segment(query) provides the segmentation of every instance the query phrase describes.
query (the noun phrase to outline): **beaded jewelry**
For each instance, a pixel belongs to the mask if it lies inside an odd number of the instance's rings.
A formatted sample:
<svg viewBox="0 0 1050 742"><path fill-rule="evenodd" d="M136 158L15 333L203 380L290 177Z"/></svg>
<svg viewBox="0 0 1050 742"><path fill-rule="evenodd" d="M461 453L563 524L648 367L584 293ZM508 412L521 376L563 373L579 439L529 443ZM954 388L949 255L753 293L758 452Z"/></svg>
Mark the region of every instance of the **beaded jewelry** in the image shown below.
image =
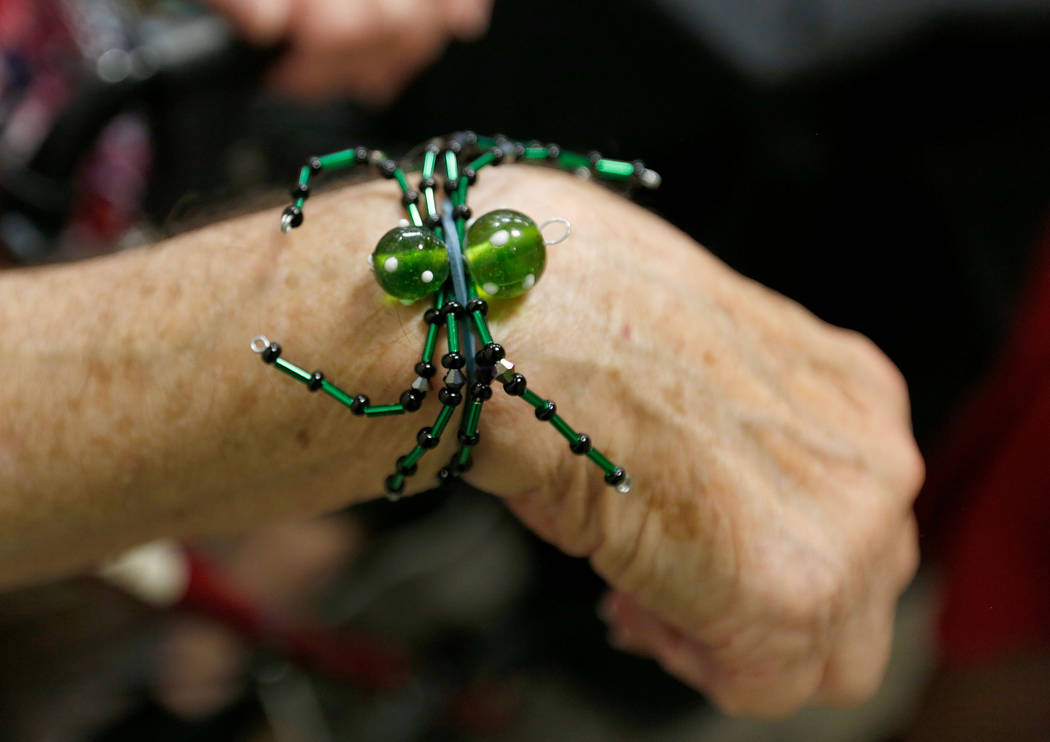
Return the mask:
<svg viewBox="0 0 1050 742"><path fill-rule="evenodd" d="M326 379L321 371L308 372L281 357L281 346L262 335L252 339L251 348L266 362L304 384L311 391L322 391L360 416L381 417L418 411L437 370L432 360L441 328L446 330L448 351L439 361L446 370L438 396L442 406L433 424L419 429L414 449L397 459L395 472L384 480L388 498L397 499L427 451L437 446L458 405L464 404L458 432L459 448L438 476L445 483L471 468L471 450L480 442L479 425L483 403L492 397L491 382L498 380L508 395L519 397L532 406L538 420L550 423L568 442L573 453L586 456L602 470L606 482L622 493L631 492L631 476L593 446L588 434L575 431L557 412L555 401L537 395L491 335L486 320L489 299L518 297L532 288L543 273L547 246L563 241L571 232L569 221L555 217L539 225L522 213L503 207L472 220L466 194L483 168L513 161L544 162L587 178L593 176L656 189L661 177L639 161L627 162L566 151L554 144L527 143L463 132L426 143L418 192L410 186L401 167L381 151L360 147L308 159L291 191L294 202L281 213L282 232L301 226L311 176L354 166L372 166L383 178L396 180L409 219L383 235L368 261L382 290L408 304L434 293L434 303L422 316L429 329L420 360L415 366L416 379L395 404L373 405L365 394L352 396ZM444 191L448 196L439 207L435 170L441 158L445 168ZM546 241L541 231L555 221L563 224L566 232L559 239ZM426 214L420 212L420 190ZM475 352L475 334L481 347Z"/></svg>

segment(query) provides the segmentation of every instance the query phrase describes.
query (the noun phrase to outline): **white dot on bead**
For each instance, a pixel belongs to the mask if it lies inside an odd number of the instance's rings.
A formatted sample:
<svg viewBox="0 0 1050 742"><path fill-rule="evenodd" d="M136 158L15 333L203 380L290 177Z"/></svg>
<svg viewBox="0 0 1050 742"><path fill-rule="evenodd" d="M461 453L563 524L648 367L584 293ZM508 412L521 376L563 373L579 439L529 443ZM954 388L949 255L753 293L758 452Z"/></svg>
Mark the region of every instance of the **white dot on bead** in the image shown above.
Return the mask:
<svg viewBox="0 0 1050 742"><path fill-rule="evenodd" d="M384 269L388 272L393 272L397 270L398 266L398 261L396 257L391 256L387 258L384 262Z"/></svg>
<svg viewBox="0 0 1050 742"><path fill-rule="evenodd" d="M399 226L405 228L405 227L409 227L411 223L410 223L408 219L403 218L399 220Z"/></svg>
<svg viewBox="0 0 1050 742"><path fill-rule="evenodd" d="M484 291L488 294L493 295L497 294L499 290L499 286L497 284L490 282L486 282L482 287Z"/></svg>
<svg viewBox="0 0 1050 742"><path fill-rule="evenodd" d="M434 280L434 276L433 272L429 270L422 271L421 278L422 282L428 284Z"/></svg>
<svg viewBox="0 0 1050 742"><path fill-rule="evenodd" d="M532 288L536 284L536 279L534 274L530 273L523 279L522 284L523 288L527 290Z"/></svg>
<svg viewBox="0 0 1050 742"><path fill-rule="evenodd" d="M498 230L497 232L493 233L489 240L491 245L498 247L505 245L509 241L510 235L506 230Z"/></svg>

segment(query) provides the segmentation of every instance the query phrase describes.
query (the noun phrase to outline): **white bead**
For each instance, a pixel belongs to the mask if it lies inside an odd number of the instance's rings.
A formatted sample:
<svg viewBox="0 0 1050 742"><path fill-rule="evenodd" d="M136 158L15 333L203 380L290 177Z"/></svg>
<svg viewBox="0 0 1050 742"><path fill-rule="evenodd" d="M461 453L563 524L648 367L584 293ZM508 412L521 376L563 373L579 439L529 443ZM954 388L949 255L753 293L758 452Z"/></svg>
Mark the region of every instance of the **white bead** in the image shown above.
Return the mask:
<svg viewBox="0 0 1050 742"><path fill-rule="evenodd" d="M532 288L535 285L536 281L535 275L530 273L524 279L522 283L523 288L527 290Z"/></svg>
<svg viewBox="0 0 1050 742"><path fill-rule="evenodd" d="M429 270L422 271L421 278L422 282L428 284L434 280L434 276L433 272Z"/></svg>
<svg viewBox="0 0 1050 742"><path fill-rule="evenodd" d="M509 240L510 236L507 230L498 230L497 232L493 233L489 240L491 245L498 247L505 245Z"/></svg>
<svg viewBox="0 0 1050 742"><path fill-rule="evenodd" d="M393 272L397 270L398 266L398 261L396 257L392 256L386 259L384 263L384 267L387 272Z"/></svg>
<svg viewBox="0 0 1050 742"><path fill-rule="evenodd" d="M498 293L500 287L496 284L491 282L486 282L482 287L485 292L490 295L494 295Z"/></svg>

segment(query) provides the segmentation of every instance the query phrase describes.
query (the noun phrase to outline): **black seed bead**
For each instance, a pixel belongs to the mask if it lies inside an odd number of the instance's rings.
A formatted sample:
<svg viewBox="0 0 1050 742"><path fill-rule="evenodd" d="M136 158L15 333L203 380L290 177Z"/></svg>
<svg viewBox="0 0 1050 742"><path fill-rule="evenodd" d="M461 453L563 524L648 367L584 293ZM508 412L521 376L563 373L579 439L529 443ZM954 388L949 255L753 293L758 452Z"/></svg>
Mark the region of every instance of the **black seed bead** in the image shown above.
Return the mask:
<svg viewBox="0 0 1050 742"><path fill-rule="evenodd" d="M549 421L556 414L557 408L555 402L552 400L547 400L544 407L537 408L535 411L535 415L539 421Z"/></svg>
<svg viewBox="0 0 1050 742"><path fill-rule="evenodd" d="M450 300L443 305L441 311L444 316L452 315L458 318L459 317L463 316L465 310L459 302L455 300Z"/></svg>
<svg viewBox="0 0 1050 742"><path fill-rule="evenodd" d="M472 398L479 399L482 401L486 401L490 399L492 395L492 391L489 385L479 382L475 382L470 389L470 395Z"/></svg>
<svg viewBox="0 0 1050 742"><path fill-rule="evenodd" d="M624 469L618 466L613 472L606 475L605 478L606 483L612 486L618 485L624 481L626 477L626 473Z"/></svg>
<svg viewBox="0 0 1050 742"><path fill-rule="evenodd" d="M417 375L426 379L432 378L436 372L436 367L431 361L420 361L415 365L414 369Z"/></svg>
<svg viewBox="0 0 1050 742"><path fill-rule="evenodd" d="M477 381L485 385L491 384L495 376L495 368L490 366L481 366L475 370L475 376Z"/></svg>
<svg viewBox="0 0 1050 742"><path fill-rule="evenodd" d="M290 217L290 224L292 228L299 227L303 221L303 214L301 209L298 206L292 205L285 208L282 215Z"/></svg>
<svg viewBox="0 0 1050 742"><path fill-rule="evenodd" d="M487 315L488 309L488 305L486 301L480 298L474 298L469 300L466 306L466 311L471 314L475 312L480 312L483 317Z"/></svg>
<svg viewBox="0 0 1050 742"><path fill-rule="evenodd" d="M591 450L592 446L591 440L586 433L579 433L576 441L570 444L570 448L573 453L580 455L585 454Z"/></svg>
<svg viewBox="0 0 1050 742"><path fill-rule="evenodd" d="M433 189L437 187L437 180L433 177L422 178L419 184L420 190Z"/></svg>
<svg viewBox="0 0 1050 742"><path fill-rule="evenodd" d="M354 165L365 165L369 164L371 157L371 150L363 146L357 146L354 151L355 156Z"/></svg>
<svg viewBox="0 0 1050 742"><path fill-rule="evenodd" d="M307 383L308 390L313 391L317 391L321 388L324 375L320 370L315 370L312 374L310 379Z"/></svg>
<svg viewBox="0 0 1050 742"><path fill-rule="evenodd" d="M384 482L384 487L387 493L392 494L399 494L403 492L404 488L404 482L403 477L399 483L399 486L395 486L394 483L397 479L397 475L389 475Z"/></svg>
<svg viewBox="0 0 1050 742"><path fill-rule="evenodd" d="M419 410L425 397L425 393L415 389L409 389L401 394L399 401L407 412L413 412Z"/></svg>
<svg viewBox="0 0 1050 742"><path fill-rule="evenodd" d="M440 215L436 214L429 214L425 217L424 222L425 226L431 230L435 230L441 226L441 219Z"/></svg>
<svg viewBox="0 0 1050 742"><path fill-rule="evenodd" d="M462 134L464 142L468 144L476 144L477 140L477 135L474 131L470 130L465 130Z"/></svg>
<svg viewBox="0 0 1050 742"><path fill-rule="evenodd" d="M381 176L386 179L392 179L397 168L396 164L393 160L387 159L379 164L379 171Z"/></svg>
<svg viewBox="0 0 1050 742"><path fill-rule="evenodd" d="M459 405L463 399L462 394L458 391L444 386L439 392L438 397L440 402L445 405L454 407Z"/></svg>
<svg viewBox="0 0 1050 742"><path fill-rule="evenodd" d="M468 454L466 461L462 463L456 462L455 465L455 474L461 474L467 472L472 467L473 463L472 457Z"/></svg>
<svg viewBox="0 0 1050 742"><path fill-rule="evenodd" d="M483 366L492 366L501 360L505 357L505 351L501 345L493 342L487 344L476 353L475 360L478 365Z"/></svg>
<svg viewBox="0 0 1050 742"><path fill-rule="evenodd" d="M443 355L441 362L443 366L448 369L458 369L465 366L465 358L460 352L451 352Z"/></svg>
<svg viewBox="0 0 1050 742"><path fill-rule="evenodd" d="M454 193L459 187L459 183L458 178L454 179L450 179L446 178L444 182L444 189L446 194L450 195Z"/></svg>
<svg viewBox="0 0 1050 742"><path fill-rule="evenodd" d="M447 149L455 154L459 154L462 150L462 143L458 138L454 138L447 144Z"/></svg>
<svg viewBox="0 0 1050 742"><path fill-rule="evenodd" d="M465 204L459 204L454 207L453 212L454 219L469 219L472 214L470 207Z"/></svg>
<svg viewBox="0 0 1050 742"><path fill-rule="evenodd" d="M646 166L643 160L634 160L632 164L634 171L633 175L636 177L640 176L642 172L646 171Z"/></svg>
<svg viewBox="0 0 1050 742"><path fill-rule="evenodd" d="M308 198L310 194L310 189L308 185L303 183L296 183L290 190L290 194L293 199L303 198L304 199Z"/></svg>
<svg viewBox="0 0 1050 742"><path fill-rule="evenodd" d="M461 444L468 446L476 446L480 440L480 435L477 431L472 435L468 435L463 431L458 432L458 439Z"/></svg>
<svg viewBox="0 0 1050 742"><path fill-rule="evenodd" d="M587 154L588 161L589 160L592 166L596 165L599 160L604 159L601 153L597 151L592 151Z"/></svg>
<svg viewBox="0 0 1050 742"><path fill-rule="evenodd" d="M264 363L269 364L274 363L277 358L280 357L282 350L280 345L276 342L272 342L261 352L261 357Z"/></svg>
<svg viewBox="0 0 1050 742"><path fill-rule="evenodd" d="M560 146L554 143L550 143L546 145L547 151L547 159L553 161L557 160L561 154L561 150Z"/></svg>
<svg viewBox="0 0 1050 742"><path fill-rule="evenodd" d="M490 151L493 156L492 165L495 166L499 166L504 160L506 156L506 153L500 145Z"/></svg>
<svg viewBox="0 0 1050 742"><path fill-rule="evenodd" d="M322 167L321 159L317 156L308 158L307 164L312 174L317 174L321 172L323 168Z"/></svg>
<svg viewBox="0 0 1050 742"><path fill-rule="evenodd" d="M506 393L512 396L520 396L524 394L527 386L526 378L521 373L515 373L509 381L504 382L503 386Z"/></svg>
<svg viewBox="0 0 1050 742"><path fill-rule="evenodd" d="M468 185L474 185L477 180L477 173L475 169L471 167L467 166L461 170L461 176L467 180Z"/></svg>
<svg viewBox="0 0 1050 742"><path fill-rule="evenodd" d="M515 159L522 159L525 155L525 146L519 142L513 145L513 152Z"/></svg>
<svg viewBox="0 0 1050 742"><path fill-rule="evenodd" d="M359 416L364 415L364 409L370 405L370 399L365 395L359 394L354 399L350 407L352 413Z"/></svg>
<svg viewBox="0 0 1050 742"><path fill-rule="evenodd" d="M428 426L419 430L417 434L417 442L420 447L427 450L435 448L439 443L440 439L432 434L432 428Z"/></svg>
<svg viewBox="0 0 1050 742"><path fill-rule="evenodd" d="M433 325L442 323L443 319L442 311L434 307L430 307L424 312L423 319L425 323Z"/></svg>
<svg viewBox="0 0 1050 742"><path fill-rule="evenodd" d="M509 143L509 139L506 135L501 133L498 133L493 136L493 138L497 146L500 146L504 144Z"/></svg>
<svg viewBox="0 0 1050 742"><path fill-rule="evenodd" d="M417 470L417 463L407 467L403 465L408 456L402 455L397 459L396 466L397 471L405 476L412 476L416 474Z"/></svg>
<svg viewBox="0 0 1050 742"><path fill-rule="evenodd" d="M441 148L439 144L435 142L431 142L426 146L425 151L436 155L440 154Z"/></svg>

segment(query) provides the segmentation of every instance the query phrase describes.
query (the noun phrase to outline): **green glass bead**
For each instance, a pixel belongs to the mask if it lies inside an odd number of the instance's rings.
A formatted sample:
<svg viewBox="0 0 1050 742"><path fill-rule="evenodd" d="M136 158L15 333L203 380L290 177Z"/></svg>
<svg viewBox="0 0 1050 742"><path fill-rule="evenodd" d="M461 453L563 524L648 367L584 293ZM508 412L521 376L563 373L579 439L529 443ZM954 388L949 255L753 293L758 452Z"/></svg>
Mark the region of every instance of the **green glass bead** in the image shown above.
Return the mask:
<svg viewBox="0 0 1050 742"><path fill-rule="evenodd" d="M481 291L490 297L510 298L522 295L538 281L545 267L546 251L543 237L536 223L526 215L510 209L501 209L481 215L468 230L464 254L471 276Z"/></svg>
<svg viewBox="0 0 1050 742"><path fill-rule="evenodd" d="M385 234L378 243L372 255L371 261L375 277L385 292L403 301L414 302L438 290L449 276L448 258L442 242L430 231L421 227L395 227Z"/></svg>

